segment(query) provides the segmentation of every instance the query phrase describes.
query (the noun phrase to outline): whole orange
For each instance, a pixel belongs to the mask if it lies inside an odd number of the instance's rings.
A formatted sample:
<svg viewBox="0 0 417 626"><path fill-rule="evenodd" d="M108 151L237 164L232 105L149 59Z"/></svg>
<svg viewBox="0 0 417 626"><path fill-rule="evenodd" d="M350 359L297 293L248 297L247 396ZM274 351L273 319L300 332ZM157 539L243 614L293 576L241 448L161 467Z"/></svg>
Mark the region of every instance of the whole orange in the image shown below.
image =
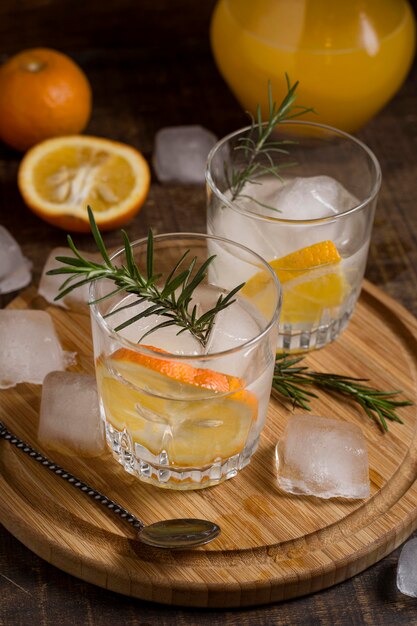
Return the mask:
<svg viewBox="0 0 417 626"><path fill-rule="evenodd" d="M90 117L92 102L91 88L87 78L79 66L66 55L54 50L45 48L37 48L23 51L12 57L0 67L0 139L15 149L23 151L45 139L56 136L80 133L86 126Z"/></svg>

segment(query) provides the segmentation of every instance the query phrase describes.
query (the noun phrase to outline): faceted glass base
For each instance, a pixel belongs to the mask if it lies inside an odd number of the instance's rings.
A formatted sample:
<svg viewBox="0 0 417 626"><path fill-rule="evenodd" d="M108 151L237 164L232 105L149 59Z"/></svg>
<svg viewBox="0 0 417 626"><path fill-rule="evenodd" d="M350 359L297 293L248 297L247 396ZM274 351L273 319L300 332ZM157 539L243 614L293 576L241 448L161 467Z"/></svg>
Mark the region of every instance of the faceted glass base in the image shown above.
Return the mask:
<svg viewBox="0 0 417 626"><path fill-rule="evenodd" d="M162 488L180 490L194 490L213 486L233 477L248 464L257 447L259 438L254 441L241 452L227 459L218 459L213 463L202 468L184 467L177 467L170 465L167 454L164 450L156 457L139 444L133 442L127 431L117 431L111 424L106 423L106 439L113 456L124 468L128 472L143 481Z"/></svg>
<svg viewBox="0 0 417 626"><path fill-rule="evenodd" d="M284 324L280 325L277 346L277 351L282 352L298 352L307 351L320 348L334 341L345 330L352 315L354 306L352 306L339 317L335 319L323 319L319 324L311 325L304 325L303 329L300 325L296 325Z"/></svg>

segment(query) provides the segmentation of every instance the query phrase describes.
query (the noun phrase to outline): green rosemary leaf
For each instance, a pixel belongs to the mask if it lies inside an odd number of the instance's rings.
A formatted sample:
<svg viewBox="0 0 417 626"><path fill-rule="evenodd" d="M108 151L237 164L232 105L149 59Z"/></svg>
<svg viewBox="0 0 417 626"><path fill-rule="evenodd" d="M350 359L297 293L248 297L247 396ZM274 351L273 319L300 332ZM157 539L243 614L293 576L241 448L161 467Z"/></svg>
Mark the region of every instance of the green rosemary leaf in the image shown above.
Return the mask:
<svg viewBox="0 0 417 626"><path fill-rule="evenodd" d="M113 268L112 264L104 244L102 237L95 221L94 215L92 210L89 205L87 208L90 225L91 230L96 244L102 256L105 263L109 268ZM76 252L75 245L74 247L74 252Z"/></svg>
<svg viewBox="0 0 417 626"><path fill-rule="evenodd" d="M225 309L225 305L229 305L232 298L244 287L245 283L241 283L241 284L237 286L228 293L228 294L220 296L221 300L222 301L218 302L219 306L221 304L223 309L224 307Z"/></svg>
<svg viewBox="0 0 417 626"><path fill-rule="evenodd" d="M147 299L146 297L138 297L138 298L134 300L134 301L127 304L123 304L120 306L116 307L112 310L102 316L106 319L117 314L122 311L139 305L148 300ZM125 287L121 287L120 289L121 291L125 291ZM91 304L93 303L95 302L91 302ZM106 297L105 295L104 298Z"/></svg>
<svg viewBox="0 0 417 626"><path fill-rule="evenodd" d="M140 337L137 343L140 343L147 337L157 330L160 329L174 325L177 323L173 320L169 321L166 321L159 324L149 330Z"/></svg>
<svg viewBox="0 0 417 626"><path fill-rule="evenodd" d="M299 366L304 357L292 357L284 353L276 356L274 375L272 385L273 391L284 397L291 399L294 405L310 410L308 396L317 397L309 391L312 386L324 391L335 393L348 398L359 404L370 418L378 423L384 431L388 429L387 420L403 423L395 410L401 407L410 406L413 402L406 400L396 400L392 398L403 392L398 390L390 391L381 391L363 384L366 379L327 373L311 371L305 366Z"/></svg>
<svg viewBox="0 0 417 626"><path fill-rule="evenodd" d="M138 314L120 324L113 329L117 332L127 327L145 317L147 317L152 314L156 314L160 308L160 304L155 304L142 311Z"/></svg>
<svg viewBox="0 0 417 626"><path fill-rule="evenodd" d="M147 275L148 281L152 278L153 274L153 234L151 229L150 228L148 232L147 247Z"/></svg>
<svg viewBox="0 0 417 626"><path fill-rule="evenodd" d="M182 256L174 266L173 268L166 279L166 285L168 285L171 281L173 277L188 255L190 251L191 250L186 250L184 254Z"/></svg>
<svg viewBox="0 0 417 626"><path fill-rule="evenodd" d="M47 275L51 275L72 274L85 274L86 272L86 268L65 267L63 268L56 268L52 269L47 272Z"/></svg>
<svg viewBox="0 0 417 626"><path fill-rule="evenodd" d="M262 118L261 107L258 103L257 110L257 118L258 130L260 130L262 126Z"/></svg>
<svg viewBox="0 0 417 626"><path fill-rule="evenodd" d="M224 296L220 304L198 318L196 305L190 306L194 292L204 279L208 268L214 259L214 255L197 267L197 257L193 258L186 269L177 274L176 273L183 264L189 252L184 253L176 263L165 281L163 276L154 273L154 251L152 230L148 232L146 259L147 279L135 261L131 243L126 232L122 231L126 263L120 267L113 266L94 218L93 211L89 207L89 216L92 232L97 246L103 257L104 264L93 263L83 258L71 240L71 247L76 257L75 261L72 257L57 257L64 267L53 269L48 274L57 274L68 275L60 289L57 299L63 298L73 290L94 280L105 278L113 282L116 288L108 294L88 304L94 304L123 292L137 296L133 301L116 307L104 316L109 317L123 310L128 309L144 302L148 302L149 306L117 326L114 330L119 331L145 317L155 314L166 318L166 326L175 324L180 328L180 332L189 331L205 348L216 316L219 312L234 302L233 297L243 285L236 288Z"/></svg>
<svg viewBox="0 0 417 626"><path fill-rule="evenodd" d="M85 260L80 257L79 257L78 257L56 256L56 260L62 263L66 263L68 265L76 267L84 267L85 265ZM52 271L54 270L49 270Z"/></svg>
<svg viewBox="0 0 417 626"><path fill-rule="evenodd" d="M120 287L94 300L88 302L89 305L97 304L101 302L111 298L121 292L125 290L125 288L124 287ZM137 305L137 301L133 304ZM132 305L128 305L126 306L130 306Z"/></svg>
<svg viewBox="0 0 417 626"><path fill-rule="evenodd" d="M121 233L123 238L126 261L128 270L131 275L135 275L139 279L140 273L136 274L137 268L134 259L133 253L129 239L126 231L122 228Z"/></svg>
<svg viewBox="0 0 417 626"><path fill-rule="evenodd" d="M243 149L247 163L243 170L240 166L230 168L224 164L224 176L231 194L232 202L241 196L244 186L248 183L253 182L255 175L264 175L270 173L280 178L278 171L284 167L291 167L295 162L287 164L275 164L271 154L272 152L288 154L287 150L281 146L291 143L297 143L293 140L270 141L270 136L278 124L287 120L293 119L314 111L314 109L294 104L297 98L296 91L299 84L297 80L292 86L289 78L286 73L287 93L278 107L273 99L271 82L268 80L268 100L269 116L267 121L263 122L260 104L257 108L256 122L252 119L251 130L248 137L239 138L240 145L235 146L234 151ZM266 168L259 161L260 156L269 161L270 169ZM258 140L252 137L254 132Z"/></svg>
<svg viewBox="0 0 417 626"><path fill-rule="evenodd" d="M88 277L76 283L74 283L70 286L61 290L61 288L58 294L54 299L56 301L61 299L67 295L72 291L77 288L81 287L91 282L91 279Z"/></svg>
<svg viewBox="0 0 417 626"><path fill-rule="evenodd" d="M70 248L78 258L84 261L83 257L81 255L74 244L74 243L70 235L67 235L67 241L68 245Z"/></svg>
<svg viewBox="0 0 417 626"><path fill-rule="evenodd" d="M171 296L184 282L188 276L188 271L185 271L180 274L172 279L171 281L166 283L161 293L161 298L167 298Z"/></svg>
<svg viewBox="0 0 417 626"><path fill-rule="evenodd" d="M192 280L187 285L180 297L178 299L178 303L181 304L190 298L192 294L198 286L205 278L208 266L211 264L215 257L215 254L206 260L201 266L195 274Z"/></svg>

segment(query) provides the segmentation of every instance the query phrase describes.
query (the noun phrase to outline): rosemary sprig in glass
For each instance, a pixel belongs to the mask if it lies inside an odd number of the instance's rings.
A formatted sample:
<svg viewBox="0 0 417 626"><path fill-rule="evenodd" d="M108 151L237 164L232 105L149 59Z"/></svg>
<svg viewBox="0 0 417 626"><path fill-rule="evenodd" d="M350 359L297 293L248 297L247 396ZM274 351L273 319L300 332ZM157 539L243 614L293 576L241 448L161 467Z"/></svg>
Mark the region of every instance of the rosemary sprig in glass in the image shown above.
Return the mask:
<svg viewBox="0 0 417 626"><path fill-rule="evenodd" d="M246 163L243 168L234 166L230 170L226 162L224 165L224 172L226 183L230 192L232 202L238 198L248 198L262 206L267 206L255 198L242 194L244 186L248 183L260 184L257 179L264 175L272 175L281 180L280 170L294 165L295 161L276 164L272 157L272 153L280 153L288 156L290 152L283 146L296 143L291 140L270 141L270 137L276 126L282 122L294 119L310 112L314 112L314 109L294 104L297 97L296 91L299 84L299 80L292 85L286 73L287 93L279 106L273 99L271 82L268 80L268 118L265 122L262 118L261 108L258 104L256 121L252 116L251 130L248 135L239 139L239 144L234 149L243 151Z"/></svg>
<svg viewBox="0 0 417 626"><path fill-rule="evenodd" d="M181 257L162 284L160 275L154 273L153 235L151 229L148 234L146 271L142 271L135 262L132 247L126 232L122 230L126 264L118 267L112 263L94 218L92 210L88 206L88 213L93 237L105 263L96 263L82 257L68 234L67 241L76 257L56 256L63 266L49 271L48 275L69 274L68 278L64 281L55 300L61 299L74 289L104 277L114 282L116 287L111 293L88 304L93 304L123 292L134 294L138 296L133 302L119 307L110 312L108 316L141 303L149 301L149 306L116 327L116 332L144 317L157 314L167 318L142 336L138 342L159 328L175 325L180 327L178 334L188 331L196 337L205 348L217 314L234 302L234 297L244 284L238 286L226 295L220 295L214 307L198 318L196 305L192 305L192 297L195 290L203 280L214 256L210 257L197 269L195 256L185 269L180 270L189 252ZM396 413L396 408L412 405L412 401L391 399L401 391L379 391L363 384L366 380L334 374L310 371L307 367L298 365L304 357L291 357L287 354L278 354L276 358L272 390L284 398L292 400L294 405L310 411L309 401L318 396L307 388L313 387L340 394L358 403L370 418L376 420L384 430L388 431L387 420L403 423Z"/></svg>
<svg viewBox="0 0 417 626"><path fill-rule="evenodd" d="M147 244L147 261L145 270L140 269L135 261L131 244L126 232L122 230L126 263L118 267L112 263L94 218L93 211L88 207L89 220L93 236L104 263L96 263L84 258L77 249L71 237L67 237L68 244L76 258L63 256L55 258L65 266L48 271L48 275L66 274L70 275L63 283L55 300L59 300L78 287L103 278L113 281L116 287L112 292L88 304L93 304L116 295L121 292L138 295L133 303L119 307L110 312L106 317L147 301L149 306L113 329L119 331L141 319L153 315L160 315L166 319L144 334L138 341L142 341L146 336L160 328L176 325L181 329L178 334L188 331L205 347L208 341L217 314L232 304L236 293L243 287L244 283L239 285L228 293L220 295L212 308L201 315L197 316L197 305L192 303L193 293L204 279L208 268L216 255L209 257L200 267L196 267L197 257L185 264L189 251L183 254L165 279L159 274L154 274L153 233L149 230Z"/></svg>
<svg viewBox="0 0 417 626"><path fill-rule="evenodd" d="M384 431L388 431L387 420L403 423L396 413L396 408L413 405L410 400L393 400L394 396L398 395L402 391L379 391L369 386L362 384L368 380L340 375L316 372L310 370L305 366L298 365L304 357L292 357L287 354L277 354L272 387L275 392L292 401L293 405L311 411L309 404L312 398L318 398L316 394L308 390L308 388L315 387L322 390L333 392L349 398L359 404L370 418L376 421Z"/></svg>

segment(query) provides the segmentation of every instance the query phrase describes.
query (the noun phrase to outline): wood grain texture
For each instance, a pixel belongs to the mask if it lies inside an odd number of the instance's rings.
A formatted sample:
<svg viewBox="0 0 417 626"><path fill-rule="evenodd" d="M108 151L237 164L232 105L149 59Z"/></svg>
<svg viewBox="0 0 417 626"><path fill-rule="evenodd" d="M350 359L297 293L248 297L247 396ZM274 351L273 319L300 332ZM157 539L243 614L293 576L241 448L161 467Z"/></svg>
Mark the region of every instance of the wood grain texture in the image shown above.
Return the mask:
<svg viewBox="0 0 417 626"><path fill-rule="evenodd" d="M53 460L120 503L148 523L177 516L208 518L220 524L223 532L219 539L205 547L194 551L171 552L152 549L136 541L134 531L4 441L0 445L1 488L4 496L0 509L0 520L10 532L42 558L69 573L107 589L140 598L169 604L203 607L237 607L263 604L311 593L344 580L369 566L393 550L417 527L417 463L416 406L401 410L404 425L392 424L387 434L349 403L324 395L314 403L314 413L347 420L360 425L367 439L370 466L371 496L367 501L329 500L292 496L279 490L276 484L273 449L292 411L272 399L259 448L250 465L235 478L211 489L185 493L162 490L142 483L126 473L108 453L95 460L49 453ZM417 400L417 320L367 282L353 319L347 330L337 342L307 357L307 362L312 368L368 377L379 389L400 388L413 400ZM52 317L63 347L78 352L77 372L91 373L93 369L90 322L87 314L70 312L48 305L32 288L11 303L11 308L45 308ZM46 454L36 437L41 386L24 384L3 392L0 419L20 437Z"/></svg>

